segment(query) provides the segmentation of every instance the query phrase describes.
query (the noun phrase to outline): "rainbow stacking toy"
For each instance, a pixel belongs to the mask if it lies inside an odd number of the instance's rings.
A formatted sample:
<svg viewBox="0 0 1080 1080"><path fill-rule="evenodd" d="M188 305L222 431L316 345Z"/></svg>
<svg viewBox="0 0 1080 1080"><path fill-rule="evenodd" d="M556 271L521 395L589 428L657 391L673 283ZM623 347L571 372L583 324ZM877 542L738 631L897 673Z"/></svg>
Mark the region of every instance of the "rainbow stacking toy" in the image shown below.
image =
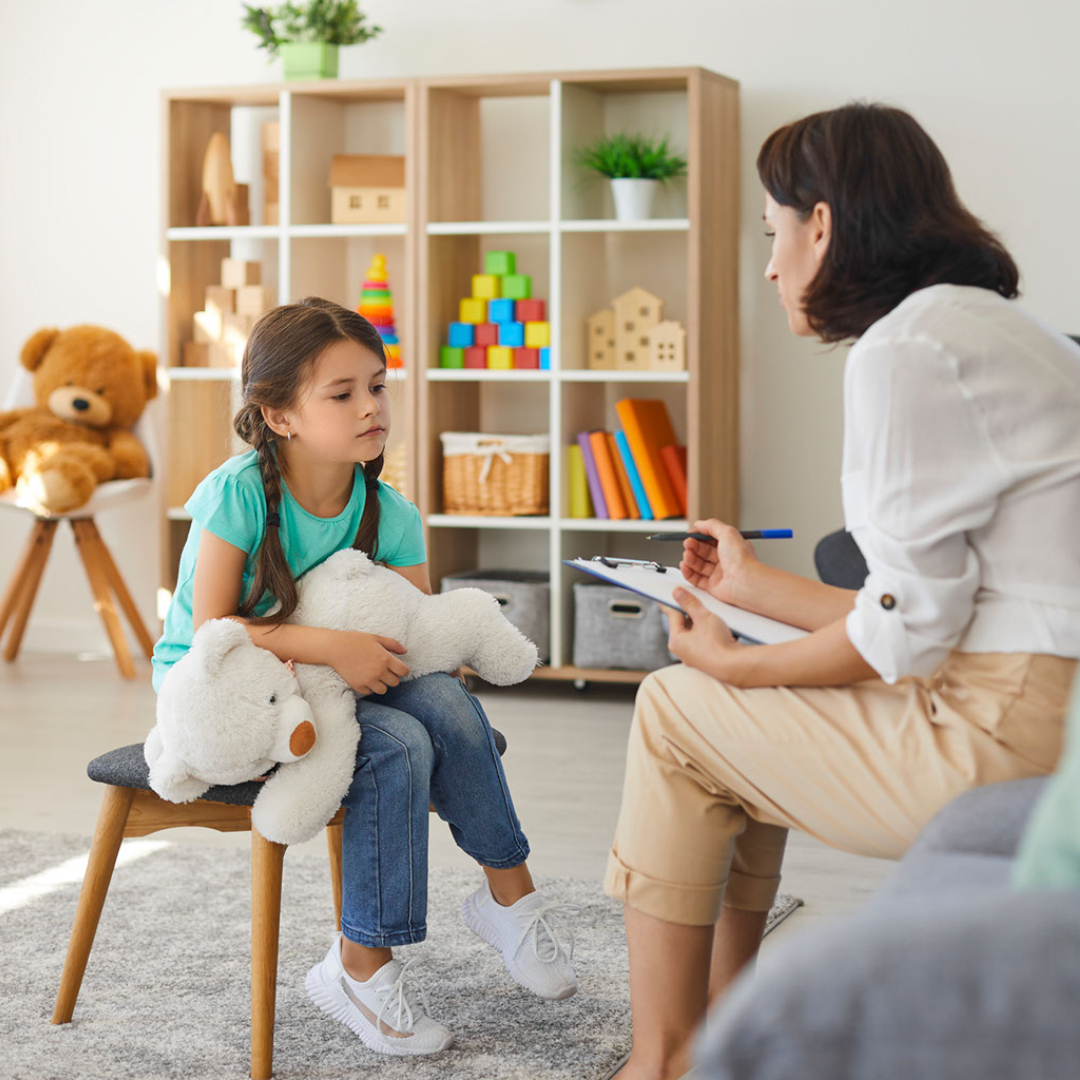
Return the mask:
<svg viewBox="0 0 1080 1080"><path fill-rule="evenodd" d="M358 312L375 326L383 340L389 368L403 368L401 348L394 321L393 298L387 281L386 258L383 254L374 254L362 286L362 292Z"/></svg>

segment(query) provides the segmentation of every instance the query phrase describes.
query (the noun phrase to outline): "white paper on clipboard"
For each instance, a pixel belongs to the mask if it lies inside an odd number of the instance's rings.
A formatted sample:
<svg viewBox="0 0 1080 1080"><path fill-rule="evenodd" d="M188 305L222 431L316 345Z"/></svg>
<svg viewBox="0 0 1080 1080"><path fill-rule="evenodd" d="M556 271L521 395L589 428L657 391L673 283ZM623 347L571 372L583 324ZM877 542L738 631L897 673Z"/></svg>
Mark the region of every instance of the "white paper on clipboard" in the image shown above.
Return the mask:
<svg viewBox="0 0 1080 1080"><path fill-rule="evenodd" d="M599 562L579 558L572 560L563 560L565 565L582 571L676 610L685 612L672 598L673 589L682 588L694 595L711 611L722 618L736 636L745 641L756 644L777 644L798 639L807 635L807 631L720 601L685 580L677 567L665 567L663 574L652 567L619 565L609 566Z"/></svg>

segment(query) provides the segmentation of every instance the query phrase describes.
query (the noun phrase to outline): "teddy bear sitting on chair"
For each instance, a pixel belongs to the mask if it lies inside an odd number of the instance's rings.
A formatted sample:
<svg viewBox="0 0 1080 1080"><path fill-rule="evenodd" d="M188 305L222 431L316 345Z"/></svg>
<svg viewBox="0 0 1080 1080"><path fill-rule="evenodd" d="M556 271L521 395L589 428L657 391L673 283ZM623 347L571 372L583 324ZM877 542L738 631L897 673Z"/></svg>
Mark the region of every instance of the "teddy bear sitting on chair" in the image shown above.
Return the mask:
<svg viewBox="0 0 1080 1080"><path fill-rule="evenodd" d="M252 643L244 626L232 619L205 622L195 633L190 651L169 670L158 695L156 725L144 744L152 789L168 801L185 802L199 797L215 784L236 784L273 771L252 806L252 823L267 839L284 844L300 843L316 835L337 810L352 780L359 737L355 694L334 669L324 665L288 665ZM537 649L502 614L496 598L476 588L428 596L394 571L374 564L362 551L346 550L335 554L299 581L299 604L288 621L302 625L371 633L395 638L406 646L410 680L435 672L452 672L467 664L484 680L500 686L524 681L537 665Z"/></svg>

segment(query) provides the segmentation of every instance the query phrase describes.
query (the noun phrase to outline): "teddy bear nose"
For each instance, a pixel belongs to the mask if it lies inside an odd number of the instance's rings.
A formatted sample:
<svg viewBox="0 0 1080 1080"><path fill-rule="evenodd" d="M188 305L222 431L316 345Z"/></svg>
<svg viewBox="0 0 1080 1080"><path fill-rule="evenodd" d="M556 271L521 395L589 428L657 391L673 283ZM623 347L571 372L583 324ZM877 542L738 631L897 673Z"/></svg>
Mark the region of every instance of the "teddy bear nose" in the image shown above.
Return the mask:
<svg viewBox="0 0 1080 1080"><path fill-rule="evenodd" d="M289 749L294 756L299 757L307 754L315 743L316 739L315 729L312 723L308 721L304 721L295 728L289 739Z"/></svg>
<svg viewBox="0 0 1080 1080"><path fill-rule="evenodd" d="M90 403L86 400L81 398L77 398L72 400L72 407L79 411L87 411L90 407Z"/></svg>

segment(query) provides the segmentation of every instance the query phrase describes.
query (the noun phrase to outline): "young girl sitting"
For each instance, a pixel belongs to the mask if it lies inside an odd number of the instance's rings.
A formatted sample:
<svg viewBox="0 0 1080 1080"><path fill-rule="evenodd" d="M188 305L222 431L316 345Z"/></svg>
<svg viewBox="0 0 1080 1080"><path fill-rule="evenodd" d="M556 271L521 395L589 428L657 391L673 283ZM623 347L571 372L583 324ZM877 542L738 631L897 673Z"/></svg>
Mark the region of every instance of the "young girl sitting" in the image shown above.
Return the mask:
<svg viewBox="0 0 1080 1080"><path fill-rule="evenodd" d="M344 802L342 933L307 976L306 987L315 1004L346 1024L372 1049L389 1055L428 1054L451 1047L453 1034L426 1014L410 984L410 965L393 957L391 947L424 941L426 931L429 802L450 827L458 846L482 865L487 880L463 904L464 921L477 935L500 951L512 979L545 999L564 999L577 991L570 951L552 920L564 909L536 892L525 862L530 848L518 822L487 717L460 680L444 673L402 683L409 670L405 646L389 638L282 623L297 604L296 579L337 551L356 546L430 594L421 519L416 507L379 479L390 422L384 347L377 332L362 316L329 301L313 298L267 312L251 332L242 364L242 403L234 429L254 449L230 459L204 479L186 505L193 522L180 562L177 586L153 660L153 685L157 691L168 670L189 649L194 629L210 618L233 617L244 623L254 643L285 660L331 665L356 692L361 736L354 779Z"/></svg>

